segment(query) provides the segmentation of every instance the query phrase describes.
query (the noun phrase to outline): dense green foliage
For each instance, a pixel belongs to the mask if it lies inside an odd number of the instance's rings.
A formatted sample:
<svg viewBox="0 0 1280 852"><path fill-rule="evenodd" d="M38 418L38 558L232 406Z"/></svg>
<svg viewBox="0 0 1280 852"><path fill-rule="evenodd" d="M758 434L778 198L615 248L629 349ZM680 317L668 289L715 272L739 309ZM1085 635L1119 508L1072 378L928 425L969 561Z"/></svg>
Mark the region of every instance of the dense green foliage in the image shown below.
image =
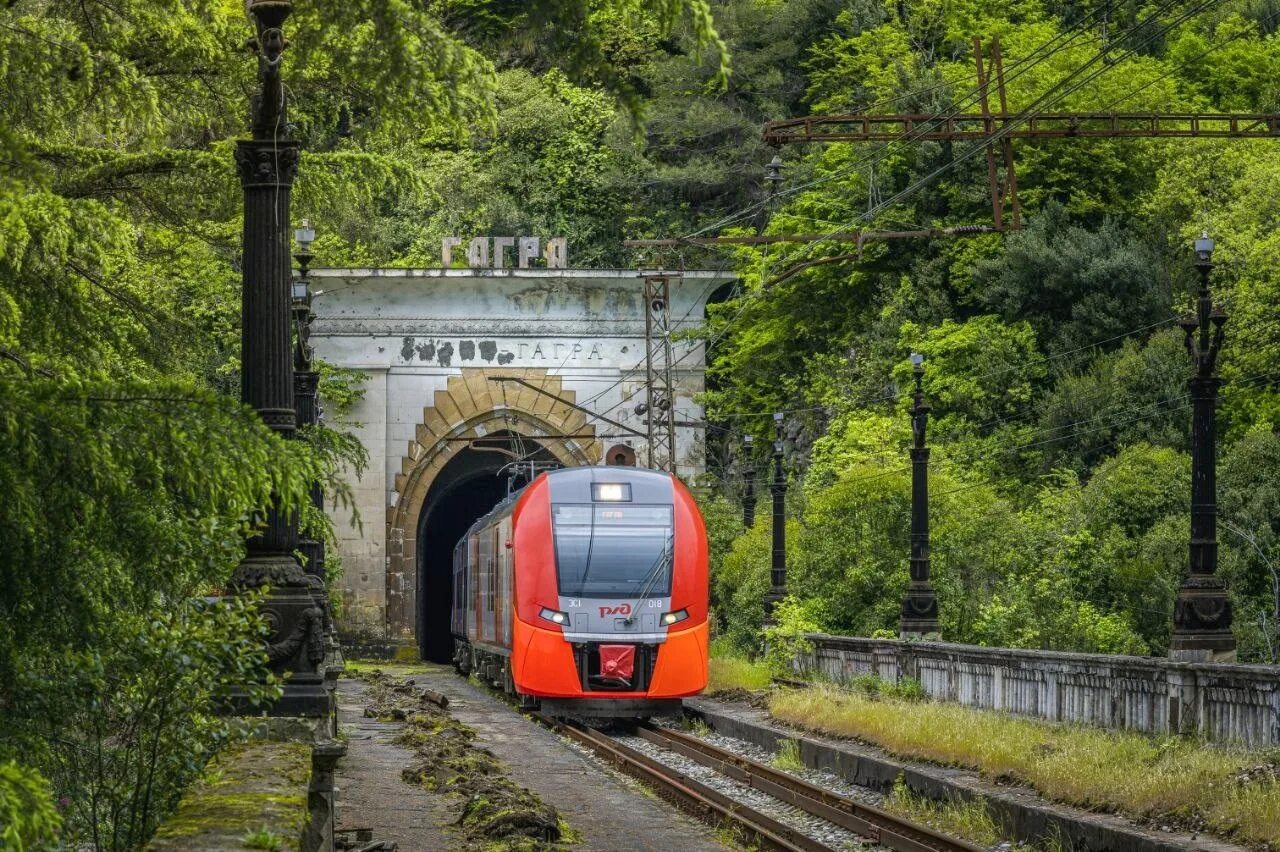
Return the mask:
<svg viewBox="0 0 1280 852"><path fill-rule="evenodd" d="M37 849L55 842L61 821L53 802L48 782L36 772L21 766L13 760L0 764L0 841L5 849L23 852L27 849Z"/></svg>
<svg viewBox="0 0 1280 852"><path fill-rule="evenodd" d="M1275 265L1280 178L1271 140L1045 140L1015 143L1026 228L1017 233L853 244L841 241L628 254L622 238L713 232L807 233L967 225L991 220L983 151L939 142L786 146L783 187L765 204L763 121L820 112L975 111L971 37L1001 37L1011 109L1269 111L1280 108L1280 7L1270 0L1146 2L939 0L447 0L367 2L298 2L286 57L291 132L305 144L294 210L319 224L318 260L326 265L436 265L442 235L543 233L568 236L573 266L678 265L735 269L741 285L712 309L708 505L717 627L744 650L758 647L769 556L768 511L744 531L736 504L745 463L764 481L770 411L786 411L791 593L781 637L809 628L877 635L894 631L907 570L909 351L925 354L932 419L933 563L947 638L993 644L1160 654L1167 647L1173 596L1186 560L1188 492L1186 357L1174 319L1189 306L1189 238L1208 227L1219 242L1215 288L1229 311L1220 459L1222 570L1235 596L1242 658L1275 661L1280 653L1280 399L1273 365L1280 350L1280 273ZM361 462L360 448L324 427L286 445L237 404L239 197L229 151L243 129L254 67L242 0L15 1L0 10L0 434L0 761L26 795L44 796L36 771L53 785L66 841L126 849L142 842L228 731L208 712L230 683L260 676L259 624L250 604L217 611L195 602L225 582L270 495L298 506L316 476L341 500L340 467ZM359 394L347 376L327 372L323 389L334 406ZM1100 73L1053 105L1042 97L1083 68ZM756 434L760 458L740 458L741 434ZM86 748L105 754L93 772L77 761ZM799 263L841 253L855 256L795 271ZM157 682L183 683L182 696L154 693Z"/></svg>
<svg viewBox="0 0 1280 852"><path fill-rule="evenodd" d="M313 535L332 534L320 513L308 510L308 484L319 479L339 503L347 496L339 471L363 464L363 448L322 425L283 442L238 402L240 196L231 159L232 140L243 134L257 62L243 47L252 30L242 0L124 0L108 3L14 0L0 9L0 348L0 745L0 827L4 846L46 846L55 831L68 848L139 849L233 729L213 712L236 684L265 699L276 687L265 673L264 626L252 599L206 602L225 583L272 499L297 510ZM683 24L714 89L726 79L729 58L701 0L547 0L519 3L322 0L295 4L286 59L290 127L306 148L294 209L326 223L318 249L327 260L408 258L447 216L444 202L469 175L505 172L512 188L537 179L542 211L583 221L583 239L607 242L618 233L586 222L602 197L589 186L570 204L577 158L601 156L597 173L606 174L611 154L599 154L598 137L614 126L618 103L637 106L637 90L618 54L617 34L634 31L656 39ZM321 388L331 411L360 393L349 377L326 369ZM537 44L542 64L528 71L494 66L501 50L517 55ZM539 131L552 113L564 124L550 147ZM476 218L460 203L451 206L463 225Z"/></svg>
<svg viewBox="0 0 1280 852"><path fill-rule="evenodd" d="M1174 595L1187 560L1189 493L1187 358L1174 320L1190 306L1190 239L1204 228L1217 238L1215 294L1230 312L1220 433L1221 572L1232 586L1241 659L1275 661L1276 657L1275 466L1264 461L1280 448L1275 411L1276 308L1280 285L1267 256L1276 176L1271 142L1131 140L1043 140L1014 143L1026 228L1001 236L865 243L860 258L782 276L803 261L851 251L842 243L738 249L743 292L712 312L714 390L707 397L711 417L730 424L726 445L744 431L769 437L768 410L787 410L788 457L793 481L788 580L798 607L784 612L834 632L893 636L907 575L909 351L925 355L924 388L931 410L933 567L947 639L997 645L1162 654L1167 648ZM971 36L1002 41L1011 110L1267 111L1280 105L1280 11L1271 4L974 2L843 5L823 33L800 50L806 87L793 112L977 111ZM948 227L992 220L982 150L962 143L890 143L877 145L819 144L784 149L789 175L766 232L823 233L856 228ZM748 649L760 641L758 595L767 581L768 518L733 544L720 569L717 597L730 637ZM1082 66L1101 73L1056 103L1041 98ZM740 459L715 471L722 489L733 495L742 467L757 460Z"/></svg>

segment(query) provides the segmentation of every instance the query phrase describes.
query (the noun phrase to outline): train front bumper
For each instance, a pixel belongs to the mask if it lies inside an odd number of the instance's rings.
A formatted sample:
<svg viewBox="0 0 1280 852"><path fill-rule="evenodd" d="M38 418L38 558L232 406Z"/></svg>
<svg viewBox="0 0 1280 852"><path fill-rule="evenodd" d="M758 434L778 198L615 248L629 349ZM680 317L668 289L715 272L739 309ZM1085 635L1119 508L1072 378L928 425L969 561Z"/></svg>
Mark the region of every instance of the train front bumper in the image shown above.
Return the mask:
<svg viewBox="0 0 1280 852"><path fill-rule="evenodd" d="M668 632L664 643L648 646L657 652L647 690L629 691L583 688L583 675L573 646L561 631L539 628L516 619L512 639L512 672L517 692L527 695L552 698L632 699L641 696L652 698L678 698L697 694L706 688L708 660L708 624L704 622L683 629Z"/></svg>

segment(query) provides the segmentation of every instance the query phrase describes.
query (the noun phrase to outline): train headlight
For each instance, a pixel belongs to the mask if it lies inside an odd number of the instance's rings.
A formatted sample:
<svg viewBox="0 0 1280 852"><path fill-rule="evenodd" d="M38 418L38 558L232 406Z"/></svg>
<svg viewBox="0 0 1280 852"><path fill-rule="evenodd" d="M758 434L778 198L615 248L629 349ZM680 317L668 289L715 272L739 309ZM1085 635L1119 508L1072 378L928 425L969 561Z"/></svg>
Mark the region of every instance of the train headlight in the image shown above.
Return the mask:
<svg viewBox="0 0 1280 852"><path fill-rule="evenodd" d="M686 608L681 610L664 613L661 617L661 623L665 626L673 625L681 621L685 620L690 616Z"/></svg>
<svg viewBox="0 0 1280 852"><path fill-rule="evenodd" d="M592 502L631 502L631 489L629 483L603 483L597 482L592 484Z"/></svg>
<svg viewBox="0 0 1280 852"><path fill-rule="evenodd" d="M568 623L568 617L566 613L558 611L554 611L544 607L540 611L539 616L544 619L560 625L564 625Z"/></svg>

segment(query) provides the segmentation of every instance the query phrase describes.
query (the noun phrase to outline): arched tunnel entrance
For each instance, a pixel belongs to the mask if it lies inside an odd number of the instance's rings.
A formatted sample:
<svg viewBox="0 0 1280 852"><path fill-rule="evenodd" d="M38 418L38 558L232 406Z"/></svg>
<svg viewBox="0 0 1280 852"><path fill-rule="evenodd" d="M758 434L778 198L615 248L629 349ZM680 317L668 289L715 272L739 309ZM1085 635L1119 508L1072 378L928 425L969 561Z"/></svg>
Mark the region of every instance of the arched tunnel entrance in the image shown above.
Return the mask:
<svg viewBox="0 0 1280 852"><path fill-rule="evenodd" d="M553 455L530 439L507 432L496 432L484 437L482 448L468 447L458 452L436 475L424 500L417 527L418 617L416 633L422 659L436 662L449 662L454 650L450 621L452 598L452 561L454 546L476 520L487 513L507 495L513 458L537 462L540 469L557 462Z"/></svg>

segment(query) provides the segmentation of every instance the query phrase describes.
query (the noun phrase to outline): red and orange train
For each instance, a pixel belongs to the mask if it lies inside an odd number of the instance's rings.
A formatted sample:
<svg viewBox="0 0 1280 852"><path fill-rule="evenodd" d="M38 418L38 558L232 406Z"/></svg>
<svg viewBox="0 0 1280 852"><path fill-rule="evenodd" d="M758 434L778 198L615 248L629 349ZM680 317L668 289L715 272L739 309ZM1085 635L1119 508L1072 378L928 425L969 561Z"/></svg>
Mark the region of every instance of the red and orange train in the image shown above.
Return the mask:
<svg viewBox="0 0 1280 852"><path fill-rule="evenodd" d="M473 524L454 550L452 632L455 639L455 663L462 672L474 672L520 698L523 704L552 714L638 717L678 712L681 697L696 694L706 687L708 650L708 555L705 529L695 499L678 479L666 473L627 467L577 467L545 473Z"/></svg>

